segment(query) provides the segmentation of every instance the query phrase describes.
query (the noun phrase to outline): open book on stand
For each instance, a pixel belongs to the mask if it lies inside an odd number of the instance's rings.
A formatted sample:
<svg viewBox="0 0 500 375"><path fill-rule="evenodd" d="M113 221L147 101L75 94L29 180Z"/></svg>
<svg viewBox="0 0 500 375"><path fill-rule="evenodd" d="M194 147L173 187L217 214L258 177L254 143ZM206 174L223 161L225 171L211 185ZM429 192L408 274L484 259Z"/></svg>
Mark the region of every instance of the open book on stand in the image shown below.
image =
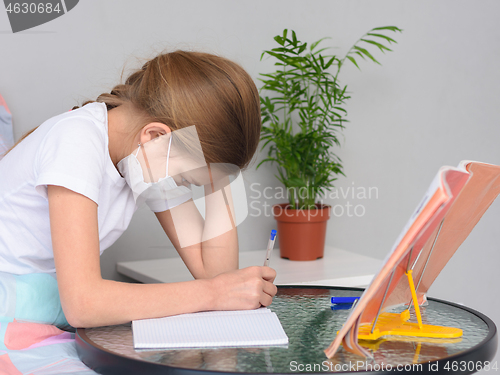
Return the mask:
<svg viewBox="0 0 500 375"><path fill-rule="evenodd" d="M358 344L358 339L375 340L386 335L444 338L460 337L462 333L460 329L452 327L444 327L422 324L419 305L426 301L426 293L440 272L466 238L488 208L500 192L500 166L463 160L458 167L442 167L384 261L382 266L353 308L345 323L338 333L335 339L325 351L328 358L333 357L341 344L347 351L366 357L371 357L370 353ZM400 314L394 314L386 311L402 304L409 307ZM418 323L409 323L410 309L413 305Z"/></svg>

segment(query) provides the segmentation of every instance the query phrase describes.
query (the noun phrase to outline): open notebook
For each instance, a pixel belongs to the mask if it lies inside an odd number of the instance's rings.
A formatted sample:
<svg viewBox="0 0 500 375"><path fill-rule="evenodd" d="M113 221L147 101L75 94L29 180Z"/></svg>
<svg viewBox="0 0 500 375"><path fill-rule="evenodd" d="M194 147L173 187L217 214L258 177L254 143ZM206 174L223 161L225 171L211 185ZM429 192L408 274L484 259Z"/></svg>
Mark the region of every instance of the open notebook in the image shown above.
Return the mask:
<svg viewBox="0 0 500 375"><path fill-rule="evenodd" d="M198 347L238 347L284 345L288 344L288 339L276 314L267 308L260 308L255 310L227 311L213 311L178 315L164 318L137 320L132 322L134 349L160 349Z"/></svg>

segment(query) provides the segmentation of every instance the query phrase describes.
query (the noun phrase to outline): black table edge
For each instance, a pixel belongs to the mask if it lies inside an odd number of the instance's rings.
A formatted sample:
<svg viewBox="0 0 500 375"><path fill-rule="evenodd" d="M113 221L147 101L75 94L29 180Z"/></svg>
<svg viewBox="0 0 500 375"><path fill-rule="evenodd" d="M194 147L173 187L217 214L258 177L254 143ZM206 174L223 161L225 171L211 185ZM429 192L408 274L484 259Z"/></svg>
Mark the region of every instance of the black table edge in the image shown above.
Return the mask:
<svg viewBox="0 0 500 375"><path fill-rule="evenodd" d="M125 375L146 374L155 375L159 374L180 375L226 375L231 373L208 370L195 370L158 364L138 359L131 358L114 353L96 344L90 344L84 328L78 328L75 335L77 354L84 364L96 372L107 375ZM477 370L470 370L470 363L483 364L492 360L496 355L498 343L497 330L496 326L492 320L483 314L465 306L442 300L428 297L428 300L445 304L465 310L483 320L488 327L488 333L486 338L474 347L446 358L435 361L422 363L424 371L404 371L405 374L421 374L430 373L435 375L448 374L471 374ZM340 287L332 286L297 285L278 285L278 289L298 288L309 289L330 289L334 288L338 290L363 291L363 288ZM396 368L391 371L357 371L356 374L388 374L397 373ZM263 373L256 373L234 372L239 375L252 374L260 375ZM457 371L446 370L446 363L451 368L456 365ZM307 374L323 374L326 372L307 372ZM353 372L335 372L335 374L349 374ZM288 375L291 373L273 373L277 375ZM464 364L466 369L461 369ZM428 370L432 366L432 371Z"/></svg>

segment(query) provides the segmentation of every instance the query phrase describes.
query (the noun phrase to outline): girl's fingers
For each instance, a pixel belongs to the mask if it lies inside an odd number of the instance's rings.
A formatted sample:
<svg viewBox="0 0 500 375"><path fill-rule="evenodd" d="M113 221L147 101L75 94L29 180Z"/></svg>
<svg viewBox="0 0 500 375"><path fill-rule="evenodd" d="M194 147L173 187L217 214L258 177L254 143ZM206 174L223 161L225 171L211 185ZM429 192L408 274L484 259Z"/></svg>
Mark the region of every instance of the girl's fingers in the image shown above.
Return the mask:
<svg viewBox="0 0 500 375"><path fill-rule="evenodd" d="M272 282L270 283L274 282L276 276L276 272L275 270L271 268L266 266L262 266L262 278L267 281Z"/></svg>
<svg viewBox="0 0 500 375"><path fill-rule="evenodd" d="M277 288L273 283L264 281L264 285L264 289L263 287L264 294L269 295L272 299L277 292Z"/></svg>
<svg viewBox="0 0 500 375"><path fill-rule="evenodd" d="M269 295L265 293L263 293L260 300L260 304L263 306L268 306L270 305L272 301L272 297Z"/></svg>

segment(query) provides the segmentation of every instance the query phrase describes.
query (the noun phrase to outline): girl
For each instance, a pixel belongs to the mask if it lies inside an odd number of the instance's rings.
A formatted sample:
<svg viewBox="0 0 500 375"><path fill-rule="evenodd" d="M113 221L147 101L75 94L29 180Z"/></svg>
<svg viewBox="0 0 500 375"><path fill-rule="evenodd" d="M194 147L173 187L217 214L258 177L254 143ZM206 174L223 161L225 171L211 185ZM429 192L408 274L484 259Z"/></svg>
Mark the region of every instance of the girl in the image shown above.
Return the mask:
<svg viewBox="0 0 500 375"><path fill-rule="evenodd" d="M228 163L244 169L257 149L261 125L258 93L249 75L238 65L223 58L203 53L177 51L156 56L109 93L100 95L96 100L46 121L15 145L0 162L0 286L4 291L0 296L0 317L5 322L27 321L61 326L88 327L119 324L133 320L208 310L251 309L269 305L276 292L274 270L267 267L254 267L238 270L238 249L236 228L206 234L218 225L217 199L212 197L225 177L215 180L212 165ZM159 205L146 198L164 230L194 277L194 281L166 284L132 284L101 279L99 257L126 229L143 193L137 186L156 186L158 179L138 181L136 166L145 162L150 173L150 164L166 165L166 174L159 180L168 181L168 187L159 186L168 197L173 191L176 199ZM186 168L187 159L172 147L175 133L194 126L204 157L205 173L200 173L200 168ZM184 185L190 183L205 184L207 222L203 221ZM189 223L191 236L190 246L181 246L178 223ZM225 203L231 205L231 197L224 195ZM182 136L175 141L182 144ZM208 222L211 216L216 224Z"/></svg>

